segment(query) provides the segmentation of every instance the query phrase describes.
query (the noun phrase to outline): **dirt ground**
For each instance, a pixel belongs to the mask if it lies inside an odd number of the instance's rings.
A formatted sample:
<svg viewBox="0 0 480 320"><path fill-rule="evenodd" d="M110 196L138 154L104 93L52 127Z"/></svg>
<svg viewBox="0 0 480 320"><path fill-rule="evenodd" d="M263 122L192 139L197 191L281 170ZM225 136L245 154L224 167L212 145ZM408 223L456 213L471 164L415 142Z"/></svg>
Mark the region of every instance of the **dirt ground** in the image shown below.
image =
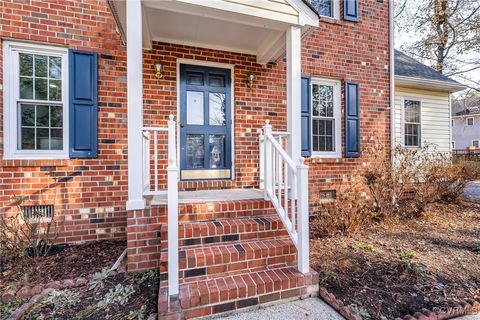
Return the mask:
<svg viewBox="0 0 480 320"><path fill-rule="evenodd" d="M366 319L391 319L415 313L423 308L433 309L466 299L480 296L480 204L464 202L456 205L432 205L423 219L404 221L391 221L370 226L358 234L312 240L311 245L312 266L320 273L320 283L341 300Z"/></svg>
<svg viewBox="0 0 480 320"><path fill-rule="evenodd" d="M110 268L126 248L126 241L117 241L105 240L76 245L68 246L58 253L43 258L39 258L34 261L27 259L24 261L6 261L1 272L0 291L6 287L15 284L17 288L21 285L31 285L44 284L53 281L68 279L73 279L100 271L105 268Z"/></svg>

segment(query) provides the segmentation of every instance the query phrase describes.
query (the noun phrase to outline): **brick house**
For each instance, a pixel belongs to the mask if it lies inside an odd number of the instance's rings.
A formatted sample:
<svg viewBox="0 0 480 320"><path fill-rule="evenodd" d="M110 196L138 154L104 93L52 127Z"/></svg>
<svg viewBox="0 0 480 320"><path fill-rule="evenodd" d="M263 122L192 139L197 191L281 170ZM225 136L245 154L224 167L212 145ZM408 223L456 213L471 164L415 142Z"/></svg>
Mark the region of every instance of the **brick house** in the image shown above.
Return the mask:
<svg viewBox="0 0 480 320"><path fill-rule="evenodd" d="M388 144L391 140L392 64L390 2L378 0L189 1L159 1L139 0L25 1L5 0L0 4L1 70L2 157L0 198L3 214L15 213L12 196L25 196L24 205L54 205L55 214L61 221L61 242L71 243L112 238L127 238L129 271L160 268L162 280L159 302L160 314L183 314L189 317L221 312L280 299L316 294L317 274L308 267L308 217L309 197L333 197L339 185L362 168L361 148L376 140Z"/></svg>

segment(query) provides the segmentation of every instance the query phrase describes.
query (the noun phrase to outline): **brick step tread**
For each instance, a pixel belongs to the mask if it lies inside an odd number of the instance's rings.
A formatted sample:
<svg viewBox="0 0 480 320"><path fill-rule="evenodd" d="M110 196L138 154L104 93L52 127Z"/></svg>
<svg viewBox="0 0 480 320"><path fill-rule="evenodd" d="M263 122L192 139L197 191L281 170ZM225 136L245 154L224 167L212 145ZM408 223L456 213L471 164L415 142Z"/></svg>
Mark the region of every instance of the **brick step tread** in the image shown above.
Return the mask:
<svg viewBox="0 0 480 320"><path fill-rule="evenodd" d="M227 272L201 280L188 282L180 284L180 293L177 305L171 304L169 309L166 280L160 283L159 302L159 314L184 310L187 319L204 315L228 311L244 307L307 294L307 286L318 285L318 274L312 270L305 275L299 272L296 267L288 266L266 267L247 270L243 273L233 272ZM210 308L200 308L207 306Z"/></svg>
<svg viewBox="0 0 480 320"><path fill-rule="evenodd" d="M277 214L271 202L261 199L253 199L249 200L217 201L211 202L189 203L180 203L178 207L179 213L179 222L198 221L205 221L213 219L247 217L268 216ZM154 205L147 208L153 212L158 212L161 222L167 222L167 205Z"/></svg>
<svg viewBox="0 0 480 320"><path fill-rule="evenodd" d="M285 236L289 234L285 229L283 223L278 215L270 215L272 216L257 217L225 218L199 222L185 222L179 224L179 231L180 247L188 247L208 244L213 243L237 241L281 236ZM161 230L162 240L167 240L168 234L168 226L164 223Z"/></svg>
<svg viewBox="0 0 480 320"><path fill-rule="evenodd" d="M185 278L209 275L219 273L277 264L282 263L294 263L296 259L297 250L290 238L286 237L280 237L243 241L239 241L228 243L215 243L193 248L184 248L179 251L179 260L180 278ZM160 273L167 273L167 253L162 251L161 260Z"/></svg>

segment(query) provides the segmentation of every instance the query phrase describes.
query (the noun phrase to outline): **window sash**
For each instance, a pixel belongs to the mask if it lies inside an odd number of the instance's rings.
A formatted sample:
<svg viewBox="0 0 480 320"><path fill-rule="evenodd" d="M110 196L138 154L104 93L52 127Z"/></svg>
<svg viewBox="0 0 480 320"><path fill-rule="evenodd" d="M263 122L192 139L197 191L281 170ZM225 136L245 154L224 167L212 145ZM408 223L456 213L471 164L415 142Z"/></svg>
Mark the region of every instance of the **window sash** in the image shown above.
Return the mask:
<svg viewBox="0 0 480 320"><path fill-rule="evenodd" d="M403 104L404 122L403 129L403 133L404 145L408 147L421 147L421 101L409 99L405 99ZM412 109L407 111L407 108L414 108L413 113L414 111L413 118L419 119L417 121L407 121L407 112L412 112ZM410 102L416 103L414 105L406 106Z"/></svg>
<svg viewBox="0 0 480 320"><path fill-rule="evenodd" d="M339 81L323 79L312 79L311 89L311 103L312 107L311 114L311 132L312 156L330 157L341 157L341 146L339 142L341 141L339 129L340 127L340 118L341 114L340 107L340 85ZM323 101L326 105L331 102L333 106L331 116L328 115L314 115L314 102L318 102L319 104ZM320 95L317 100L314 97L314 92L315 86L326 86L331 88L332 92L332 99L324 100ZM320 129L323 122L323 133ZM320 87L316 89L319 91ZM324 111L327 114L327 110Z"/></svg>
<svg viewBox="0 0 480 320"><path fill-rule="evenodd" d="M69 134L68 121L68 49L59 47L18 42L5 41L3 44L3 49L5 65L3 80L4 80L4 101L5 111L4 115L5 141L5 148L4 159L68 159L68 134ZM52 150L48 149L22 149L19 140L21 136L20 132L21 128L20 104L62 106L62 149L56 149ZM61 78L53 80L61 80L61 89L62 91L61 100L20 99L20 53L58 57L61 59ZM49 139L52 134L49 127ZM49 140L49 147L52 141ZM51 76L47 72L47 77Z"/></svg>

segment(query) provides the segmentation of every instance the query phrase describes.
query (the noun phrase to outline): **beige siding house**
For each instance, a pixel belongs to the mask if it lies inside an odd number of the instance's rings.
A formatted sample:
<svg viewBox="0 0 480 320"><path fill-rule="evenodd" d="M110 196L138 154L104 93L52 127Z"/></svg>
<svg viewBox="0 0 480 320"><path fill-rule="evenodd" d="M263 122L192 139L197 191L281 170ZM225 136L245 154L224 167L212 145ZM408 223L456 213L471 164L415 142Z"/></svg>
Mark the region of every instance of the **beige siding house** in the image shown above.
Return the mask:
<svg viewBox="0 0 480 320"><path fill-rule="evenodd" d="M399 51L395 51L395 99L394 122L394 141L396 145L400 145L410 148L420 148L426 144L435 144L440 152L450 152L452 148L451 105L451 94L467 87L441 74Z"/></svg>

